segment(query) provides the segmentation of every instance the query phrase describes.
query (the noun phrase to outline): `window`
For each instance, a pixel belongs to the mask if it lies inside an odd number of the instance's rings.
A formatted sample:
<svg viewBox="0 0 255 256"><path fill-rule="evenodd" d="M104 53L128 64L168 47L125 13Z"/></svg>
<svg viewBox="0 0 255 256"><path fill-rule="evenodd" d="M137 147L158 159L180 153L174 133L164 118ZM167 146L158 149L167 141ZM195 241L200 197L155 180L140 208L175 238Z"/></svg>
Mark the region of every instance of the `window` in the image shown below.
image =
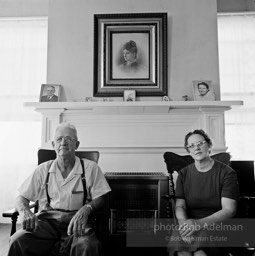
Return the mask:
<svg viewBox="0 0 255 256"><path fill-rule="evenodd" d="M221 89L221 100L244 100L244 106L240 107L234 107L225 113L226 133L226 144L233 160L254 160L255 158L254 136L255 126L255 32L255 13L239 13L235 14L218 14L218 32L219 54L220 81Z"/></svg>
<svg viewBox="0 0 255 256"><path fill-rule="evenodd" d="M27 101L38 101L39 97L41 84L46 82L47 52L47 18L0 18L0 68L1 72L0 81L0 129L1 133L0 162L0 212L13 207L14 199L17 194L17 188L21 181L33 170L36 165L37 159L36 153L40 145L41 133L41 115L32 110L24 108L23 103Z"/></svg>

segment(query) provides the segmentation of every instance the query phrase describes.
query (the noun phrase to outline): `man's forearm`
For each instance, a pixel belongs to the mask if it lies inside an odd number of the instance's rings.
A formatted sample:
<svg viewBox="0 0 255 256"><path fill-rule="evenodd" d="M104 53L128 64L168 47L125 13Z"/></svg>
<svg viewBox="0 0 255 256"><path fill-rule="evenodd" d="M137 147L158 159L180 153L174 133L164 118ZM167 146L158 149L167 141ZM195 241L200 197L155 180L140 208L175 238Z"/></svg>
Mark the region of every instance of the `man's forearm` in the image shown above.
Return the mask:
<svg viewBox="0 0 255 256"><path fill-rule="evenodd" d="M38 220L36 215L30 210L29 202L30 201L22 196L18 196L15 201L15 207L17 211L18 211L20 216L20 220L22 224L24 230L31 231L31 232L35 231L38 225Z"/></svg>
<svg viewBox="0 0 255 256"><path fill-rule="evenodd" d="M91 205L92 209L93 212L103 207L104 203L104 198L105 197L101 196L97 198L88 203L87 205Z"/></svg>
<svg viewBox="0 0 255 256"><path fill-rule="evenodd" d="M18 196L15 201L15 209L20 213L22 211L26 210L30 210L29 204L29 200L28 200L22 196Z"/></svg>

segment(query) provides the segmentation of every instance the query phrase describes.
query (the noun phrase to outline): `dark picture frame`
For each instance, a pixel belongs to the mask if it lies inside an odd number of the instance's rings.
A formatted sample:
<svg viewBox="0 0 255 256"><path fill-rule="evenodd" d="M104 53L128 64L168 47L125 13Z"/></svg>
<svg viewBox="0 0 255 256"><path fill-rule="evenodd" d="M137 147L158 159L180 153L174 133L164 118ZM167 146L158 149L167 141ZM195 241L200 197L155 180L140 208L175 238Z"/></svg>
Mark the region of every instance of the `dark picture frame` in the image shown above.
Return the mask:
<svg viewBox="0 0 255 256"><path fill-rule="evenodd" d="M94 14L94 90L93 95L96 97L122 97L124 90L136 90L136 96L167 96L167 13L125 13L123 14Z"/></svg>

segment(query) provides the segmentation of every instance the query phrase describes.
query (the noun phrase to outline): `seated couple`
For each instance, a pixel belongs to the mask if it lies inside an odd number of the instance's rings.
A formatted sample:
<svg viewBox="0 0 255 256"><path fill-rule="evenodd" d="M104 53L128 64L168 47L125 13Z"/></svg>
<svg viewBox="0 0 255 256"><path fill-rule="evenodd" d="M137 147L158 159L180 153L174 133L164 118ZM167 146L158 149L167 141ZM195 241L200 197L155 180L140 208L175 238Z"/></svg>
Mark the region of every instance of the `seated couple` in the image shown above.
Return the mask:
<svg viewBox="0 0 255 256"><path fill-rule="evenodd" d="M103 205L103 196L109 192L110 188L101 170L96 163L85 159L81 160L75 156L75 151L79 145L77 130L73 125L64 123L57 126L52 144L56 152L56 159L41 164L35 170L24 182L19 189L19 195L16 200L15 206L19 213L23 228L17 231L10 239L9 256L24 255L61 255L98 256L100 251L100 243L95 234L93 224L90 220L89 216ZM181 170L177 179L176 198L176 215L180 228L174 235L181 237L180 242L173 245L169 244L169 255L176 253L180 255L222 255L223 249L215 247L210 248L191 241L199 232L191 228L195 224L201 227L207 223L208 225L229 219L235 214L239 191L235 172L229 167L211 158L212 141L203 130L196 130L185 136L185 147L196 162ZM29 201L39 200L39 210L38 214L33 214L29 208ZM85 179L81 178L84 174Z"/></svg>

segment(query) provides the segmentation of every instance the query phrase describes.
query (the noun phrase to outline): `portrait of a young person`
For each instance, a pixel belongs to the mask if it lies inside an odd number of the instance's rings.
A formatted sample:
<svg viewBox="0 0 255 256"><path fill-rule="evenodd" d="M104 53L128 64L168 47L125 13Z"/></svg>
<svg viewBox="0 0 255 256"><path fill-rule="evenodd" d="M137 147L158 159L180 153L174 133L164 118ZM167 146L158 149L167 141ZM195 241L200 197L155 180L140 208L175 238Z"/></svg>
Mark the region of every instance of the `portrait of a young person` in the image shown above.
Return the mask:
<svg viewBox="0 0 255 256"><path fill-rule="evenodd" d="M121 50L120 62L118 66L118 73L117 73L119 78L141 78L148 79L149 77L149 73L148 68L145 62L141 57L139 59L139 55L137 43L133 40L129 40L129 41L124 43Z"/></svg>

